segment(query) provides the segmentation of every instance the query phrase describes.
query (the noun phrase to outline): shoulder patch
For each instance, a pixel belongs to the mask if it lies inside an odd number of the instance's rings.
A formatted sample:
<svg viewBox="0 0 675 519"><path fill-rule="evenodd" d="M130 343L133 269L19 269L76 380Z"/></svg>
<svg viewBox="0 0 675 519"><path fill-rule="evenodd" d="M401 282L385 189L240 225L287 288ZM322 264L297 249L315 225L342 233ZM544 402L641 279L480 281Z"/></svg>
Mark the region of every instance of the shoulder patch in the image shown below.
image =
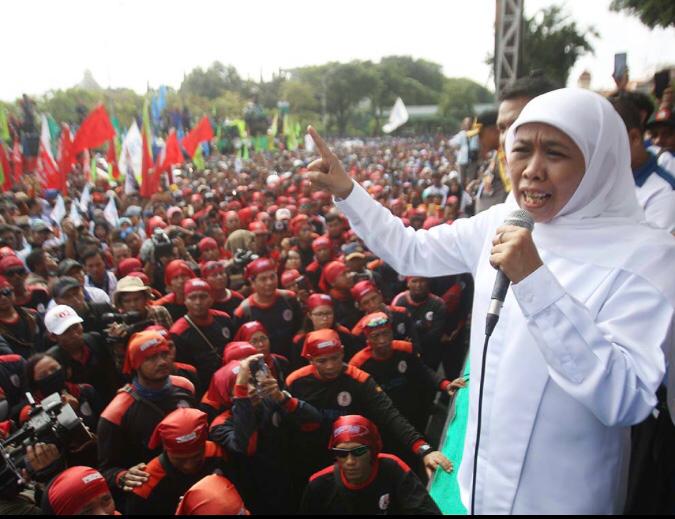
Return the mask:
<svg viewBox="0 0 675 519"><path fill-rule="evenodd" d="M228 421L232 416L232 410L228 409L219 415L211 422L209 430L212 431L216 427L222 425Z"/></svg>
<svg viewBox="0 0 675 519"><path fill-rule="evenodd" d="M286 385L290 386L296 381L300 379L314 374L314 368L311 364L298 369L293 372L287 377L286 381Z"/></svg>
<svg viewBox="0 0 675 519"><path fill-rule="evenodd" d="M349 362L349 365L355 366L359 368L369 360L372 358L372 351L368 346L355 354Z"/></svg>
<svg viewBox="0 0 675 519"><path fill-rule="evenodd" d="M175 375L170 375L170 378L172 385L179 388L189 392L193 397L195 394L195 389L193 384L187 379L183 377Z"/></svg>
<svg viewBox="0 0 675 519"><path fill-rule="evenodd" d="M227 319L231 319L231 316L226 312L218 310L215 310L211 309L210 312L214 317L226 317Z"/></svg>
<svg viewBox="0 0 675 519"><path fill-rule="evenodd" d="M348 365L344 373L351 378L361 383L365 383L370 377L370 375L364 371L352 365Z"/></svg>
<svg viewBox="0 0 675 519"><path fill-rule="evenodd" d="M197 374L197 370L196 367L190 364L182 363L178 362L174 362L174 367L177 369L181 369L185 371L193 374Z"/></svg>
<svg viewBox="0 0 675 519"><path fill-rule="evenodd" d="M18 362L22 360L24 358L19 355L15 354L7 354L5 355L0 355L0 363L9 363Z"/></svg>
<svg viewBox="0 0 675 519"><path fill-rule="evenodd" d="M101 418L103 418L115 425L119 426L121 423L123 418L128 410L134 402L134 397L125 389L130 386L124 386L115 396L101 414Z"/></svg>
<svg viewBox="0 0 675 519"><path fill-rule="evenodd" d="M164 468L159 460L159 457L156 457L147 464L146 471L149 475L148 480L140 486L133 489L133 493L142 498L147 499L160 482L163 480L166 475Z"/></svg>
<svg viewBox="0 0 675 519"><path fill-rule="evenodd" d="M181 335L187 331L191 327L187 321L184 317L181 317L173 324L169 330L170 333L176 335Z"/></svg>
<svg viewBox="0 0 675 519"><path fill-rule="evenodd" d="M383 459L390 460L396 463L400 469L402 469L406 473L411 471L410 467L406 463L396 456L391 454L380 453L378 456L379 459Z"/></svg>

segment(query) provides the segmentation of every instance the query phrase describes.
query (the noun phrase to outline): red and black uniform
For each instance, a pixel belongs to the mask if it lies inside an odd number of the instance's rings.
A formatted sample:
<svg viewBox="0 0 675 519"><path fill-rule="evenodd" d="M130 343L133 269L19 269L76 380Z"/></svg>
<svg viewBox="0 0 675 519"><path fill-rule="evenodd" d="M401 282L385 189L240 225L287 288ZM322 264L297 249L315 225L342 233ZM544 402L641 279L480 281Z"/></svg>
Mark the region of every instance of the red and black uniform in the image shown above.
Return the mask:
<svg viewBox="0 0 675 519"><path fill-rule="evenodd" d="M432 499L419 479L409 467L396 456L382 453L377 455L377 459L369 479L362 485L352 485L344 478L337 463L312 475L305 491L300 510L301 514L336 515L441 515L441 511Z"/></svg>
<svg viewBox="0 0 675 519"><path fill-rule="evenodd" d="M420 352L420 339L416 328L413 324L412 317L406 308L398 306L389 305L379 310L387 314L392 323L393 339L398 340L407 341L412 343L415 350ZM352 334L363 339L363 328L360 320L352 330Z"/></svg>
<svg viewBox="0 0 675 519"><path fill-rule="evenodd" d="M400 275L388 264L381 259L376 259L367 264L368 269L379 275L380 281L378 287L382 293L385 302L389 304L396 295L405 290L406 286L405 277Z"/></svg>
<svg viewBox="0 0 675 519"><path fill-rule="evenodd" d="M43 339L44 333L41 320L34 309L32 309L15 306L17 314L13 320L0 320L0 333L7 343L13 352L27 359L34 354L43 351L44 347Z"/></svg>
<svg viewBox="0 0 675 519"><path fill-rule="evenodd" d="M154 305L160 305L165 307L171 316L173 321L176 322L187 313L187 308L184 303L176 303L176 294L172 292L168 294L157 300L152 303Z"/></svg>
<svg viewBox="0 0 675 519"><path fill-rule="evenodd" d="M7 418L15 418L22 408L25 401L25 359L17 354L8 354L4 355L0 355L0 389L6 400L8 405L8 414Z"/></svg>
<svg viewBox="0 0 675 519"><path fill-rule="evenodd" d="M300 328L303 314L294 292L277 288L275 299L271 304L263 306L256 302L253 294L243 301L234 313L237 327L246 322L253 321L260 321L266 328L271 345L272 352L290 358L293 345L293 338Z"/></svg>
<svg viewBox="0 0 675 519"><path fill-rule="evenodd" d="M322 264L319 263L318 260L315 259L306 266L305 271L305 275L309 280L314 290L318 290L323 268L325 264L331 261L330 259Z"/></svg>
<svg viewBox="0 0 675 519"><path fill-rule="evenodd" d="M57 345L49 349L47 353L57 359L66 371L68 382L79 384L91 384L94 388L104 406L112 400L118 390L123 384L123 380L117 369L110 349L101 335L93 332L84 334L83 357L81 361L73 358L63 349Z"/></svg>
<svg viewBox="0 0 675 519"><path fill-rule="evenodd" d="M225 294L227 294L225 298L221 300L216 300L212 306L212 309L221 311L226 313L231 316L233 316L236 309L242 302L245 297L238 292L233 290L228 289Z"/></svg>
<svg viewBox="0 0 675 519"><path fill-rule="evenodd" d="M307 424L314 428L321 420L321 414L312 406L300 400L290 397L280 405L264 399L257 407L252 405L247 386L234 385L233 407L220 415L212 422L209 437L232 453L236 467L235 481L244 501L253 514L289 514L294 512L293 495L291 485L291 467L294 457L290 448L290 438Z"/></svg>
<svg viewBox="0 0 675 519"><path fill-rule="evenodd" d="M167 415L179 407L194 407L195 403L194 386L186 379L176 376L170 376L166 388L149 396L136 384L132 383L119 390L112 402L105 408L98 423L97 434L99 467L111 488L119 488L119 479L129 468L139 463L144 462L160 454L161 449L149 449L147 445L157 425Z"/></svg>
<svg viewBox="0 0 675 519"><path fill-rule="evenodd" d="M186 474L180 471L173 466L164 452L149 462L145 470L149 475L149 479L139 487L135 487L128 497L127 510L128 515L156 515L173 516L181 498L187 490L204 477L216 473L229 476L230 471L227 460L227 455L221 447L213 442L207 441L205 445L204 463L195 474Z"/></svg>
<svg viewBox="0 0 675 519"><path fill-rule="evenodd" d="M391 347L392 351L389 358L380 360L374 357L370 346L366 347L354 356L349 363L370 374L377 383L387 394L395 406L411 423L418 430L424 430L434 395L438 390L445 391L451 383L435 373L425 364L421 360L410 342L393 340Z"/></svg>
<svg viewBox="0 0 675 519"><path fill-rule="evenodd" d="M199 383L197 394L200 395L206 389L213 374L222 364L222 356L225 345L232 340L235 331L232 319L227 313L216 310L210 309L208 317L203 320L190 319L187 315L177 320L170 329L170 335L176 347L176 360L193 365L197 370Z"/></svg>
<svg viewBox="0 0 675 519"><path fill-rule="evenodd" d="M410 295L409 291L405 291L394 298L392 305L403 307L407 309L411 315L414 326L420 338L420 349L424 362L433 369L437 369L440 363L443 346L442 347L441 339L446 329L447 319L447 314L444 301L436 295L430 293L425 300L418 302L414 301Z"/></svg>
<svg viewBox="0 0 675 519"><path fill-rule="evenodd" d="M365 346L365 341L363 337L358 337L352 334L348 328L340 324L338 324L332 328L337 332L344 349L344 360L348 361L359 351ZM301 356L304 341L308 333L298 333L293 340L294 343L291 361L291 365L296 369L307 365L309 361Z"/></svg>
<svg viewBox="0 0 675 519"><path fill-rule="evenodd" d="M362 314L356 306L354 301L349 292L350 291L342 291L334 289L330 289L329 294L333 300L334 305L335 321L350 329L354 327L362 316Z"/></svg>
<svg viewBox="0 0 675 519"><path fill-rule="evenodd" d="M178 362L173 362L173 367L172 374L185 378L191 382L196 388L199 383L198 373L196 368L190 364Z"/></svg>
<svg viewBox="0 0 675 519"><path fill-rule="evenodd" d="M306 481L310 474L331 461L329 452L326 448L334 419L345 415L361 415L371 420L397 444L405 446L415 454L421 454L420 450L427 446L427 442L399 412L388 397L369 374L351 365L345 365L343 373L333 380L322 380L314 366L310 365L293 372L287 379L288 390L296 397L312 405L322 413L322 422L305 434L295 436L295 452L303 452L302 466L298 467L302 481Z"/></svg>

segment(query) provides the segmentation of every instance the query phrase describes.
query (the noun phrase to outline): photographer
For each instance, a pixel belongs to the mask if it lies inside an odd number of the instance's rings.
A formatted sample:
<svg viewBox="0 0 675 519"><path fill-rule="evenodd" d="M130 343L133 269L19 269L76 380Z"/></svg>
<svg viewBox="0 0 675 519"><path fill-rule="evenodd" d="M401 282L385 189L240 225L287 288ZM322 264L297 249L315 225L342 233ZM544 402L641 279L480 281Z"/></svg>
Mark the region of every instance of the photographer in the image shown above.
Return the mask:
<svg viewBox="0 0 675 519"><path fill-rule="evenodd" d="M172 326L173 320L167 309L163 306L158 304L151 304L151 289L145 285L141 279L135 276L130 275L122 278L118 283L117 288L113 296L113 303L116 309L124 314L135 313L137 322L148 321L167 329ZM129 326L122 323L115 323L112 333L118 334L121 330L121 335L127 335Z"/></svg>
<svg viewBox="0 0 675 519"><path fill-rule="evenodd" d="M85 333L82 325L83 320L71 307L64 305L57 305L48 311L45 317L45 323L50 339L57 344L48 350L48 354L56 359L66 369L66 379L70 382L76 384L89 384L95 388L104 405L110 402L118 388L122 385L121 378L116 369L112 355L101 335L96 333Z"/></svg>
<svg viewBox="0 0 675 519"><path fill-rule="evenodd" d="M278 382L266 367L263 355L257 354L240 361L238 374L232 370L226 380L226 391L233 400L233 406L214 420L211 426L210 438L234 454L238 472L237 487L253 514L281 514L293 512L290 465L293 461L289 448L289 436L305 425L321 423L321 414L311 405L292 397L290 393L280 390Z"/></svg>

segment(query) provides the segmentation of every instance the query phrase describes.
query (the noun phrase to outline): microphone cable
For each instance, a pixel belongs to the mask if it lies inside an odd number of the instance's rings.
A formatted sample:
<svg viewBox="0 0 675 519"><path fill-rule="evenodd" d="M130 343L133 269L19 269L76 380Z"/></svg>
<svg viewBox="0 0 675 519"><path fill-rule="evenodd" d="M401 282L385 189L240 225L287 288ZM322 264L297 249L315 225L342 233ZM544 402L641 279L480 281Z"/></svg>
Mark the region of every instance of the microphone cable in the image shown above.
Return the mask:
<svg viewBox="0 0 675 519"><path fill-rule="evenodd" d="M470 515L475 515L475 499L476 491L477 469L480 440L482 417L482 403L484 388L486 361L490 335L486 334L483 350L479 390L476 438L474 453L471 500L471 508Z"/></svg>

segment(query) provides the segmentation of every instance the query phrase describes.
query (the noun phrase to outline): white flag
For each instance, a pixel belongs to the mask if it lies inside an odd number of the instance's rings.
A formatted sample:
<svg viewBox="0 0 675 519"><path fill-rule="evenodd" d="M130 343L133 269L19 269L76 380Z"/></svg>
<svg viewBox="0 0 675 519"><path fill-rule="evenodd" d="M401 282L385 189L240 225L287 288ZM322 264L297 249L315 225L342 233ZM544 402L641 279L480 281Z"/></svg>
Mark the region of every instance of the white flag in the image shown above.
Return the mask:
<svg viewBox="0 0 675 519"><path fill-rule="evenodd" d="M121 174L129 176L133 175L140 184L141 179L142 161L142 136L135 120L130 127L123 141L118 163Z"/></svg>
<svg viewBox="0 0 675 519"><path fill-rule="evenodd" d="M67 212L65 207L65 203L63 197L59 193L54 207L50 214L51 219L58 225L60 226L62 219L66 216Z"/></svg>
<svg viewBox="0 0 675 519"><path fill-rule="evenodd" d="M87 183L84 188L79 201L80 210L84 213L88 213L88 208L91 198L90 185Z"/></svg>
<svg viewBox="0 0 675 519"><path fill-rule="evenodd" d="M103 212L105 219L109 222L112 227L117 228L119 218L117 209L113 195L109 195L109 200Z"/></svg>
<svg viewBox="0 0 675 519"><path fill-rule="evenodd" d="M75 228L79 227L83 222L77 207L78 205L74 199L71 203L71 208L70 212L69 217Z"/></svg>
<svg viewBox="0 0 675 519"><path fill-rule="evenodd" d="M389 119L387 123L383 125L382 130L386 133L390 133L397 129L408 121L409 116L405 106L400 96L395 102L389 115Z"/></svg>
<svg viewBox="0 0 675 519"><path fill-rule="evenodd" d="M315 145L314 141L310 135L306 134L304 138L305 148L305 149L308 153L312 153L314 151Z"/></svg>

